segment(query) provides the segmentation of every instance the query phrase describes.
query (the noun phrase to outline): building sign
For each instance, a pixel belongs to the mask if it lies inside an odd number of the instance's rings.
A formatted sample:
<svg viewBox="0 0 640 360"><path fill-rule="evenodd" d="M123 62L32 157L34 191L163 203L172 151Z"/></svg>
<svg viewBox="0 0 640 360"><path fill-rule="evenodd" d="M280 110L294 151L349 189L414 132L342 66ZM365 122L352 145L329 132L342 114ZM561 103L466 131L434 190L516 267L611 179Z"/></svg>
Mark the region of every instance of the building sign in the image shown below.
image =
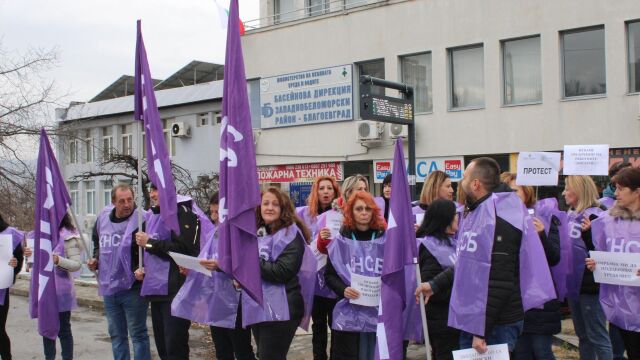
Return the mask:
<svg viewBox="0 0 640 360"><path fill-rule="evenodd" d="M259 183L304 182L312 182L316 177L323 176L327 176L332 177L339 181L343 180L343 165L339 162L333 162L329 163L321 163L301 164L287 165L265 166L259 166L257 170L258 174Z"/></svg>
<svg viewBox="0 0 640 360"><path fill-rule="evenodd" d="M269 128L353 120L353 99L352 64L264 78L260 79L261 128Z"/></svg>
<svg viewBox="0 0 640 360"><path fill-rule="evenodd" d="M464 169L464 162L463 157L445 157L423 158L416 159L416 169L415 173L417 182L424 182L430 173L436 170L442 171L449 175L451 179L451 181L456 182L461 180ZM373 161L374 177L374 183L381 183L387 174L391 172L393 161L389 160ZM408 166L408 160L406 160L404 165Z"/></svg>

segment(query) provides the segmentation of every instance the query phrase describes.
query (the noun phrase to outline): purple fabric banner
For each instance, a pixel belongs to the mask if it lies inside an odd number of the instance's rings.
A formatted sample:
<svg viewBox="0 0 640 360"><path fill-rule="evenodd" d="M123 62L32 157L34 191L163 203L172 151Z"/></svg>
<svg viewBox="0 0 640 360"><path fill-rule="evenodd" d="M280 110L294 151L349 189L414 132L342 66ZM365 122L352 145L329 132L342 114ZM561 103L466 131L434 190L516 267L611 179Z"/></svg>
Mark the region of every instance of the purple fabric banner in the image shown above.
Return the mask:
<svg viewBox="0 0 640 360"><path fill-rule="evenodd" d="M238 0L232 0L230 5L225 64L222 109L222 121L220 133L220 196L219 263L221 269L238 281L246 293L259 304L263 303L256 230L255 208L260 204L260 193L257 174L246 79L239 30L239 19Z"/></svg>
<svg viewBox="0 0 640 360"><path fill-rule="evenodd" d="M389 204L390 208L381 280L381 293L378 322L377 326L376 359L403 359L403 341L407 323L410 319L405 317L405 309L412 304L417 306L414 301L407 302L407 283L405 279L405 265L417 264L417 247L409 191L407 175L404 159L402 140L398 139L395 145L395 149L391 183L392 193ZM407 274L413 274L413 289L417 284L414 271ZM414 310L412 318L415 318L417 314Z"/></svg>
<svg viewBox="0 0 640 360"><path fill-rule="evenodd" d="M50 339L56 339L59 330L58 301L56 293L56 279L52 256L52 250L58 246L59 238L59 224L67 212L67 207L71 201L45 130L41 128L40 137L40 146L38 158L36 178L36 193L35 216L34 266L32 272L32 279L30 287L30 314L32 318L38 318L38 330L39 334Z"/></svg>
<svg viewBox="0 0 640 360"><path fill-rule="evenodd" d="M143 121L145 134L145 145L147 157L148 175L150 180L158 189L160 201L161 215L166 227L179 235L180 231L177 215L176 191L171 170L171 165L164 138L163 130L154 91L154 85L150 70L141 30L141 21L137 20L137 38L136 47L135 70L134 115L135 120Z"/></svg>
<svg viewBox="0 0 640 360"><path fill-rule="evenodd" d="M12 227L7 227L4 231L0 232L0 235L11 235L12 239L12 244L14 252L16 248L21 245L25 235L20 231ZM4 301L7 290L8 292L8 287L0 290L0 305L4 305Z"/></svg>
<svg viewBox="0 0 640 360"><path fill-rule="evenodd" d="M592 237L596 251L602 251L623 253L640 253L640 221L623 220L614 218L607 213L592 221ZM640 287L615 285L601 283L599 296L603 311L608 320L619 327L629 331L640 332Z"/></svg>
<svg viewBox="0 0 640 360"><path fill-rule="evenodd" d="M451 239L451 245L448 245L442 241L434 237L430 236L425 236L425 237L418 239L418 243L423 245L436 259L440 265L443 269L454 267L457 259L455 239Z"/></svg>

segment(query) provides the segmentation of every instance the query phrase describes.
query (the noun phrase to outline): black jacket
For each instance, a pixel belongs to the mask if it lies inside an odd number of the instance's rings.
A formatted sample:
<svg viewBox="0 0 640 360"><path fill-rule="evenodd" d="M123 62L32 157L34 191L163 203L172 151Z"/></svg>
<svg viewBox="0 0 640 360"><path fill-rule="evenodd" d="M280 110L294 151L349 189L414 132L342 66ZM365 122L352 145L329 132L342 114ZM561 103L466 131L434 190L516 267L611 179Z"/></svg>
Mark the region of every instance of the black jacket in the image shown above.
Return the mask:
<svg viewBox="0 0 640 360"><path fill-rule="evenodd" d="M151 301L166 301L172 299L186 280L186 276L180 274L179 269L173 260L168 254L168 252L174 252L191 256L197 256L200 248L199 244L200 226L199 219L196 214L192 212L191 202L178 203L178 223L180 227L180 235L178 236L172 231L170 241L155 239L150 239L146 248L148 253L170 261L168 284L168 295L159 295L145 296ZM155 214L159 214L160 210L157 206L150 209ZM143 223L143 230L145 225Z"/></svg>
<svg viewBox="0 0 640 360"><path fill-rule="evenodd" d="M532 309L526 312L523 330L523 333L546 335L558 334L561 330L561 320L560 305L559 301L554 299L545 303L543 309ZM560 239L558 227L560 224L558 217L552 216L548 236L544 231L539 234L545 252L545 256L549 267L557 265L560 260L561 255L560 246Z"/></svg>
<svg viewBox="0 0 640 360"><path fill-rule="evenodd" d="M590 270L587 269L585 264L583 272L583 277L580 290L580 294L599 294L599 284L595 282L593 274ZM582 238L586 246L587 251L591 251L595 250L595 248L592 240L592 236L591 229L582 232ZM598 217L597 215L590 215L589 219L592 221ZM603 206L599 207L604 211L608 210Z"/></svg>
<svg viewBox="0 0 640 360"><path fill-rule="evenodd" d="M302 319L304 312L304 303L301 292L301 288L298 279L298 274L302 264L306 243L302 236L298 233L294 239L286 246L275 261L267 261L263 259L260 260L260 268L261 278L266 281L279 284L284 284L286 292L290 316L290 320Z"/></svg>
<svg viewBox="0 0 640 360"><path fill-rule="evenodd" d="M18 263L16 267L13 269L14 273L13 279L13 283L15 283L17 275L21 270L23 265L24 258L23 251L23 247L19 244L13 251L13 257L16 258ZM9 226L1 219L0 220L0 232L5 231Z"/></svg>
<svg viewBox="0 0 640 360"><path fill-rule="evenodd" d="M448 319L449 306L451 295L451 288L446 288L430 297L426 305L426 310L428 325L430 333L444 332L447 327ZM424 245L419 245L419 260L421 275L421 282L428 282L445 270L443 268L436 259L432 254Z"/></svg>

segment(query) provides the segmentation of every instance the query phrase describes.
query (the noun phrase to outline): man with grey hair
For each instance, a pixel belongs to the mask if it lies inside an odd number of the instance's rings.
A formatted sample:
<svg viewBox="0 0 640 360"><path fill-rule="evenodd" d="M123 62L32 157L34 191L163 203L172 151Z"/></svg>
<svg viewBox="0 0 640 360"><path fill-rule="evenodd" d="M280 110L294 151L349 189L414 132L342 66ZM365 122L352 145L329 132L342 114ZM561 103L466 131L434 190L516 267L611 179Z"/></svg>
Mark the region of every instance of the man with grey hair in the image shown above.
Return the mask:
<svg viewBox="0 0 640 360"><path fill-rule="evenodd" d="M149 303L140 294L141 282L134 279L134 271L141 266L138 262L139 247L132 243L133 232L138 228L136 211L143 211L135 208L133 187L121 183L113 188L111 194L112 204L105 207L99 214L93 229L93 258L87 262L89 269L97 272L99 292L104 298L104 308L108 323L108 330L111 338L113 357L117 360L130 360L128 333L131 335L135 360L151 360L150 345L146 322Z"/></svg>

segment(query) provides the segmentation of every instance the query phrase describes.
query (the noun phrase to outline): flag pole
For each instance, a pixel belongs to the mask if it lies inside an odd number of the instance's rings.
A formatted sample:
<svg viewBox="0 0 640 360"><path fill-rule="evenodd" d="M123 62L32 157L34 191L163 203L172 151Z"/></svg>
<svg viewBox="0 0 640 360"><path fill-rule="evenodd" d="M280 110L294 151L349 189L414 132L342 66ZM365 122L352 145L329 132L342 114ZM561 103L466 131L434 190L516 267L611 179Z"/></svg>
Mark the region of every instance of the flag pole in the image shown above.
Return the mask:
<svg viewBox="0 0 640 360"><path fill-rule="evenodd" d="M431 348L429 340L428 329L426 318L425 301L424 296L421 291L420 296L420 310L422 323L425 346L426 356L427 360L431 360ZM414 263L416 271L416 278L418 288L421 284L421 279L420 268L416 258L414 258Z"/></svg>
<svg viewBox="0 0 640 360"><path fill-rule="evenodd" d="M70 204L67 204L67 212L71 217L73 224L78 232L80 236L81 243L88 260L92 257L89 253L87 244L83 233L80 229L79 224L76 217L74 212L73 209Z"/></svg>
<svg viewBox="0 0 640 360"><path fill-rule="evenodd" d="M138 144L137 149L138 167L137 171L139 188L138 195L138 206L137 213L138 227L138 231L142 231L142 213L141 209L143 208L143 195L142 172L142 146L144 146L142 141L143 127L143 123L142 119L137 119L138 125L138 134L137 138ZM143 261L144 249L141 245L139 248L138 261L139 259L139 269L144 267Z"/></svg>

